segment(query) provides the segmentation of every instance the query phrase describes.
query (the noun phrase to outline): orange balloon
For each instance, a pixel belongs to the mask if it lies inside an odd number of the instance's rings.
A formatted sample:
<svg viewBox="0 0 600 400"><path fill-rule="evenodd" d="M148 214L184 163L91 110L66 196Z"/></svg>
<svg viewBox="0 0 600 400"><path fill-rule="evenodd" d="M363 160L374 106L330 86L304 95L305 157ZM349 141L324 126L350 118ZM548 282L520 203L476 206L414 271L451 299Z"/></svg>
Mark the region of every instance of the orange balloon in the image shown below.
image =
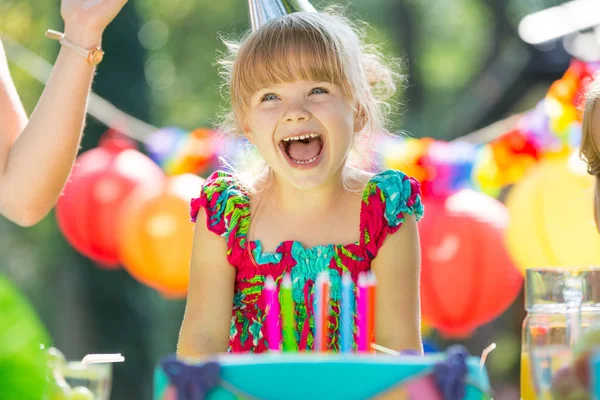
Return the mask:
<svg viewBox="0 0 600 400"><path fill-rule="evenodd" d="M123 212L119 229L119 252L124 268L135 278L142 283L155 289L168 298L178 298L186 296L189 280L189 267L193 238L193 225L190 221L189 212L189 205L192 197L197 197L200 192L203 179L191 174L183 174L168 179L165 184L151 191L144 187L132 193L123 207Z"/></svg>

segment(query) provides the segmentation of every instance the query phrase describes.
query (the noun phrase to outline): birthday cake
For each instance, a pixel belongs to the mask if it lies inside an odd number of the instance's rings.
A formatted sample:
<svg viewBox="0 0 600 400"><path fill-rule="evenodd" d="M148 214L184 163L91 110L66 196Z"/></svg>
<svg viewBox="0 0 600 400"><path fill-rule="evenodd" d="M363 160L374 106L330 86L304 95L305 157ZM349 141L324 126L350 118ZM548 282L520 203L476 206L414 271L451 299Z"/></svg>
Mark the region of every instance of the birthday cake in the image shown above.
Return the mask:
<svg viewBox="0 0 600 400"><path fill-rule="evenodd" d="M385 398L412 400L475 400L490 399L490 385L485 369L481 368L479 358L467 356L465 352L450 348L448 352L421 356L393 356L368 354L294 353L247 355L222 355L197 363L185 362L172 356L166 357L156 366L154 380L154 400L180 400L287 399L318 399L341 400Z"/></svg>

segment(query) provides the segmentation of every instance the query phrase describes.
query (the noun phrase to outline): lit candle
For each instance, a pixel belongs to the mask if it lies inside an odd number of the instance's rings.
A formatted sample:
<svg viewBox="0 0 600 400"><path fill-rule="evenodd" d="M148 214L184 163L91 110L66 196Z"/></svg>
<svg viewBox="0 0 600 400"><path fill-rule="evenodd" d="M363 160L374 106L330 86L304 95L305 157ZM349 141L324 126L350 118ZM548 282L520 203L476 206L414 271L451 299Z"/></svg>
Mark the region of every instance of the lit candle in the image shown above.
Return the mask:
<svg viewBox="0 0 600 400"><path fill-rule="evenodd" d="M292 295L292 282L289 273L286 273L283 279L280 290L281 294L281 316L283 335L283 352L297 352L298 346L295 337L295 326L294 307Z"/></svg>
<svg viewBox="0 0 600 400"><path fill-rule="evenodd" d="M368 325L369 295L368 278L364 273L360 273L358 279L357 285L358 289L357 304L357 314L358 336L358 352L369 352Z"/></svg>
<svg viewBox="0 0 600 400"><path fill-rule="evenodd" d="M352 279L350 273L344 273L342 279L342 296L340 308L341 316L341 351L344 353L348 353L352 352L352 337L353 333L352 329L353 323L354 296Z"/></svg>
<svg viewBox="0 0 600 400"><path fill-rule="evenodd" d="M279 300L278 302L276 284L271 276L267 276L264 287L268 310L266 322L267 326L267 338L269 350L277 352L280 351L281 337L281 330L279 322L280 310Z"/></svg>

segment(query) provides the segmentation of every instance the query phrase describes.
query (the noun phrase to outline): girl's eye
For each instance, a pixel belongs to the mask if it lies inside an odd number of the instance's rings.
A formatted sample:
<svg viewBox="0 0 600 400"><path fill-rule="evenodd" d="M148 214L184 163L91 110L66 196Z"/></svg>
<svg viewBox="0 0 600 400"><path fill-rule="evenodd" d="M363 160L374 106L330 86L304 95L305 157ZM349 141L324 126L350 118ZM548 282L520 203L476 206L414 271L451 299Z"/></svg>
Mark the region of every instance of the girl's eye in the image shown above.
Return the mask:
<svg viewBox="0 0 600 400"><path fill-rule="evenodd" d="M261 101L277 100L277 96L274 94L270 93L262 97Z"/></svg>
<svg viewBox="0 0 600 400"><path fill-rule="evenodd" d="M321 87L318 87L311 90L310 94L318 94L329 93L328 90Z"/></svg>

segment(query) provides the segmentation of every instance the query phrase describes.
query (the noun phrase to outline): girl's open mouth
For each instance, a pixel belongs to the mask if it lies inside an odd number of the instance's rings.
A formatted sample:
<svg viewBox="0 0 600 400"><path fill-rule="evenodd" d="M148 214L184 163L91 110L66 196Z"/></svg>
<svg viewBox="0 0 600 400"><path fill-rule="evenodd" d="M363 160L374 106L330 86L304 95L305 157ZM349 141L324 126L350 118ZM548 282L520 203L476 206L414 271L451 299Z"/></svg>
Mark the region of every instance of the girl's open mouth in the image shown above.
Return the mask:
<svg viewBox="0 0 600 400"><path fill-rule="evenodd" d="M285 138L278 143L283 152L291 163L300 166L309 165L314 163L319 159L323 149L323 139L320 134L312 133L308 133Z"/></svg>

